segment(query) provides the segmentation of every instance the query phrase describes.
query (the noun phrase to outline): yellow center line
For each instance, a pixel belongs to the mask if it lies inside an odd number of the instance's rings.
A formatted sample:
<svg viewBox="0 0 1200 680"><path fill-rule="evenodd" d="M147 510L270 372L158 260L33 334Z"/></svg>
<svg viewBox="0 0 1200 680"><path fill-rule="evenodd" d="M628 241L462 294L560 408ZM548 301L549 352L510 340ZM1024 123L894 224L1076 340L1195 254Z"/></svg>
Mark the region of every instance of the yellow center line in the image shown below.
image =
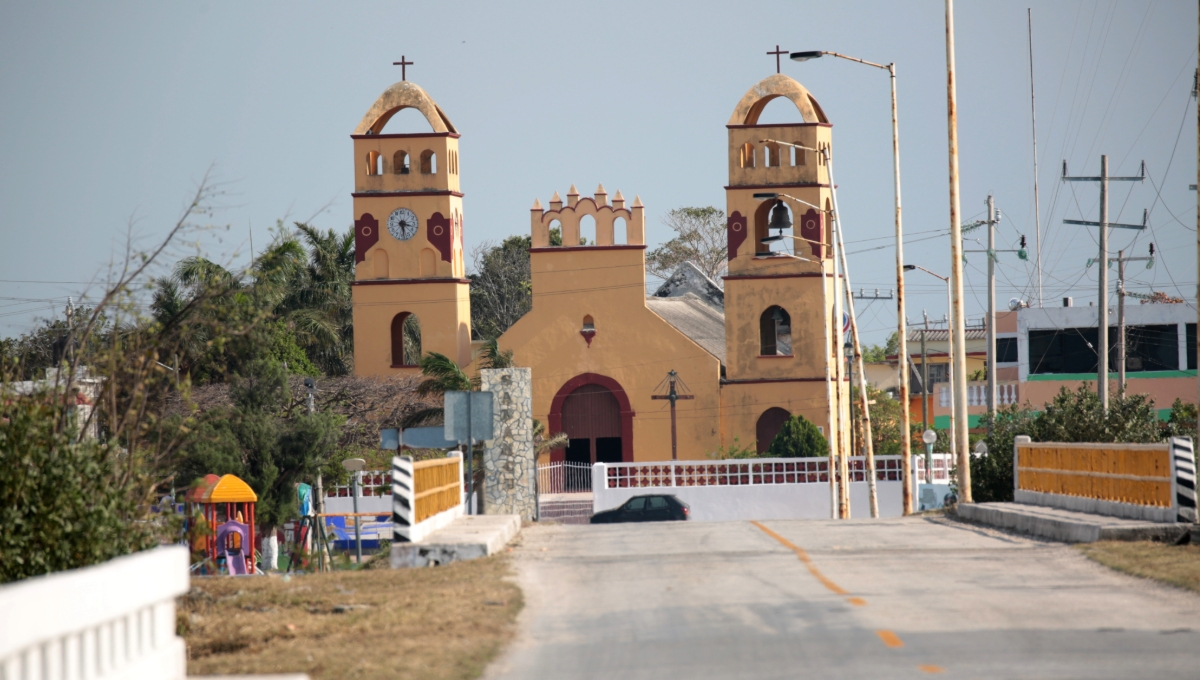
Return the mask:
<svg viewBox="0 0 1200 680"><path fill-rule="evenodd" d="M820 572L806 552L777 533L757 521L751 521L754 525L795 553L812 575L828 589L836 594L843 595L848 595L849 593ZM861 604L857 602L851 603L861 606L865 604L865 600L854 598L860 600Z"/></svg>
<svg viewBox="0 0 1200 680"><path fill-rule="evenodd" d="M928 664L920 665L919 664L918 669L926 673L935 674L944 673L945 669L939 666Z"/></svg>
<svg viewBox="0 0 1200 680"><path fill-rule="evenodd" d="M888 630L878 630L876 633L886 646L893 648L903 647L904 645L903 641L893 632Z"/></svg>
<svg viewBox="0 0 1200 680"><path fill-rule="evenodd" d="M847 602L855 606L866 606L867 603L865 599L857 597L851 597L847 599Z"/></svg>

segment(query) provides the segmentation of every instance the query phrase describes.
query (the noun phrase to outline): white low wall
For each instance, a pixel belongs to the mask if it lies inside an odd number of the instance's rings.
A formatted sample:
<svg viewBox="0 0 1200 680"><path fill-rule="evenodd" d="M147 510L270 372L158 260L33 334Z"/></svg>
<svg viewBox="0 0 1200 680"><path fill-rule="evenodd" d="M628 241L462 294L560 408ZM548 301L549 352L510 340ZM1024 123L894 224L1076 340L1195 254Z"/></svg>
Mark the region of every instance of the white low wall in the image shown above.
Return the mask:
<svg viewBox="0 0 1200 680"><path fill-rule="evenodd" d="M672 494L690 506L692 521L766 520L773 519L821 519L833 516L829 481L814 481L771 483L754 483L755 475L720 475L705 481L717 483L698 485L695 474L673 472L699 466L750 466L756 463L787 464L805 464L810 470L819 466L822 474L828 458L784 459L783 458L717 461L679 461L674 463L594 464L592 485L595 512L616 508L633 496L660 493ZM902 516L902 484L897 473L895 481L877 480L876 487L881 518ZM638 478L638 485L610 487L610 468L632 468L635 467L672 471ZM855 481L850 483L851 518L870 517L868 483ZM888 476L884 466L898 467L899 456L878 456L877 461L877 476ZM748 479L749 483L730 483L730 477ZM864 462L861 457L851 457L851 465ZM780 479L781 475L769 472L768 477ZM811 478L811 474L800 473L799 477ZM682 479L690 483L678 483Z"/></svg>
<svg viewBox="0 0 1200 680"><path fill-rule="evenodd" d="M87 678L99 677L122 680L183 680L186 674L186 653L184 641L176 635L175 598L189 590L189 557L187 548L173 545L118 558L99 565L32 578L0 586L0 677L5 680Z"/></svg>
<svg viewBox="0 0 1200 680"><path fill-rule="evenodd" d="M380 515L390 515L392 511L392 495L382 496L359 496L358 501L358 513L376 513ZM354 497L326 497L324 512L328 514L347 514L355 512L354 505Z"/></svg>

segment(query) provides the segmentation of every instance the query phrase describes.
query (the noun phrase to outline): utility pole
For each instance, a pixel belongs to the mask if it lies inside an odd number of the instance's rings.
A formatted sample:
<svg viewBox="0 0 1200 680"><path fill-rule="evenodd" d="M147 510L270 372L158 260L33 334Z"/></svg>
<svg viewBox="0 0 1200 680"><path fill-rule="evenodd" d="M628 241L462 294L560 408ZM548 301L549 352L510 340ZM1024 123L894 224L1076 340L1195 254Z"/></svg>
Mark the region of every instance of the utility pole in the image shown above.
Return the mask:
<svg viewBox="0 0 1200 680"><path fill-rule="evenodd" d="M953 8L953 0L946 0L946 29L949 163L951 264L952 332L953 355L951 363L954 412L963 416L955 419L952 434L952 450L957 449L958 477L961 502L973 503L969 466L966 374L965 365L965 317L963 309L963 272L961 234L961 210L959 194L959 174Z"/></svg>
<svg viewBox="0 0 1200 680"><path fill-rule="evenodd" d="M1125 177L1109 177L1108 155L1101 155L1101 175L1092 177L1071 177L1067 175L1067 162L1063 161L1062 181L1077 181L1100 182L1100 208L1099 222L1072 220L1064 220L1064 224L1091 226L1099 226L1099 255L1097 260L1100 264L1098 276L1098 316L1097 325L1098 347L1097 389L1103 411L1107 411L1109 398L1108 379L1109 375L1108 338L1108 278L1107 265L1108 261L1107 248L1109 227L1115 227L1144 230L1148 214L1144 212L1143 224L1137 225L1110 223L1108 219L1108 187L1110 181L1143 181L1145 177L1144 161L1141 163L1141 176Z"/></svg>
<svg viewBox="0 0 1200 680"><path fill-rule="evenodd" d="M996 346L995 281L995 213L994 196L989 194L987 198L988 248L988 315L986 323L987 345L986 363L987 385L987 403L989 416L988 425L988 434L991 435L996 414L996 363L995 350Z"/></svg>
<svg viewBox="0 0 1200 680"><path fill-rule="evenodd" d="M1032 137L1033 147L1035 232L1035 244L1036 248L1035 265L1037 280L1037 307L1041 308L1043 304L1043 278L1041 254L1040 204L1039 200L1038 165L1036 129L1036 115L1032 37L1032 29L1031 8L1027 8L1030 68Z"/></svg>
<svg viewBox="0 0 1200 680"><path fill-rule="evenodd" d="M929 329L929 321L927 312L923 309L924 326L921 330L922 381L922 408L923 430L924 431L929 429L928 405L929 387L928 354L927 355L926 335Z"/></svg>
<svg viewBox="0 0 1200 680"><path fill-rule="evenodd" d="M676 402L679 400L690 400L694 399L694 395L684 395L678 394L676 387L678 376L676 371L673 369L667 373L667 380L669 384L669 392L665 395L651 395L652 400L670 400L671 428L671 441L672 461L678 460L677 455L677 436L676 413Z"/></svg>
<svg viewBox="0 0 1200 680"><path fill-rule="evenodd" d="M1117 258L1109 258L1110 263L1114 261L1118 264L1118 276L1117 291L1118 299L1117 322L1117 352L1118 394L1124 395L1126 387L1126 375L1127 351L1125 313L1125 298L1129 295L1125 289L1125 263L1137 261L1148 261L1147 269L1151 266L1154 260L1154 245L1150 243L1150 257L1124 257L1124 250L1119 250Z"/></svg>

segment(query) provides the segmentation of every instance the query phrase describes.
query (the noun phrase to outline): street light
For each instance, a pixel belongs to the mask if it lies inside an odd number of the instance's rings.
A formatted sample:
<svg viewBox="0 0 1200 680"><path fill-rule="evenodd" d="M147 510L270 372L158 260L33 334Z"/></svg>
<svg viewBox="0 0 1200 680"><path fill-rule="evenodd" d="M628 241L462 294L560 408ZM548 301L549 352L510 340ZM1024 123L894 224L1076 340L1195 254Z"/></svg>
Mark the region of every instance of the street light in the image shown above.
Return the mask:
<svg viewBox="0 0 1200 680"><path fill-rule="evenodd" d="M365 460L360 458L351 458L342 461L342 465L347 471L351 473L352 481L352 492L357 561L361 568L362 562L362 547L360 527L360 519L358 515L358 499L361 476L361 472L365 467Z"/></svg>
<svg viewBox="0 0 1200 680"><path fill-rule="evenodd" d="M894 205L896 244L896 268L897 290L896 297L898 317L899 391L902 416L902 477L904 481L903 501L904 515L912 514L913 504L911 493L911 469L910 465L911 445L909 395L908 359L903 268L904 263L898 130L898 115L896 89L896 73L895 62L884 65L829 51L799 51L790 53L790 59L797 62L809 61L827 55L889 71L890 80L893 147Z"/></svg>
<svg viewBox="0 0 1200 680"><path fill-rule="evenodd" d="M954 368L953 364L954 346L953 333L951 332L953 311L951 293L951 281L949 277L939 275L919 265L907 264L902 266L904 271L920 270L945 282L947 287L947 302L948 306L947 317L947 325L948 359L947 366L948 370L947 377L949 384L953 385ZM951 452L956 452L956 417L960 416L966 418L966 414L958 414L956 401L952 397L950 401L951 405L950 428L949 426L950 436Z"/></svg>
<svg viewBox="0 0 1200 680"><path fill-rule="evenodd" d="M937 440L937 433L932 429L926 429L922 435L922 439L925 444L926 449L925 462L925 480L926 484L932 484L932 457L933 447Z"/></svg>

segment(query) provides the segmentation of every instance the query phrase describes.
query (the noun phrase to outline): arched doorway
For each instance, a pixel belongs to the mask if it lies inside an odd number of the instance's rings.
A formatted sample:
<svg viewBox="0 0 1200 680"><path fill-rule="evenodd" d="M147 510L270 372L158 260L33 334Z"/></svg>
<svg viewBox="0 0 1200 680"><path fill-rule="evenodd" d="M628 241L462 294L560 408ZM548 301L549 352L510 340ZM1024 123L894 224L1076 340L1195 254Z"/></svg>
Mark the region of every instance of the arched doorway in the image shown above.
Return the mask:
<svg viewBox="0 0 1200 680"><path fill-rule="evenodd" d="M764 454L769 448L771 443L784 424L792 416L787 410L777 407L772 407L764 412L757 421L756 428L756 449L759 454Z"/></svg>
<svg viewBox="0 0 1200 680"><path fill-rule="evenodd" d="M634 414L627 396L620 384L606 376L588 373L575 377L562 386L553 400L549 416L549 428L551 432L565 432L570 442L567 447L552 452L552 460L589 464L597 462L632 462L632 423Z"/></svg>

